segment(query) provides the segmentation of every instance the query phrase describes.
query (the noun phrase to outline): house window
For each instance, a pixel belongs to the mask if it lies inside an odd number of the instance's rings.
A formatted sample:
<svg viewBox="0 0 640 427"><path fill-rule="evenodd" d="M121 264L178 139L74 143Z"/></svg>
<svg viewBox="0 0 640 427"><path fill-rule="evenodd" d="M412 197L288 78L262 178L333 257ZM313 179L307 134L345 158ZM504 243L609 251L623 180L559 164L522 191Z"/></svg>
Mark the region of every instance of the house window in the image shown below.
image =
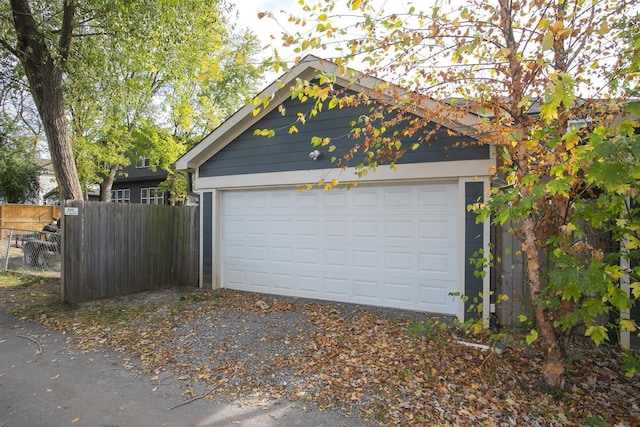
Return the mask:
<svg viewBox="0 0 640 427"><path fill-rule="evenodd" d="M144 156L140 156L139 159L138 163L136 165L137 168L147 168L151 166L153 165L152 164L150 158ZM159 166L159 162L156 162L153 166Z"/></svg>
<svg viewBox="0 0 640 427"><path fill-rule="evenodd" d="M112 190L111 193L111 201L113 202L128 203L130 202L130 189L120 189L116 190Z"/></svg>
<svg viewBox="0 0 640 427"><path fill-rule="evenodd" d="M151 187L147 188L141 188L141 203L146 204L155 204L164 205L164 192L161 188L157 187Z"/></svg>
<svg viewBox="0 0 640 427"><path fill-rule="evenodd" d="M568 132L574 129L579 130L590 125L593 121L594 120L588 119L577 119L575 120L568 120L567 125L567 130Z"/></svg>

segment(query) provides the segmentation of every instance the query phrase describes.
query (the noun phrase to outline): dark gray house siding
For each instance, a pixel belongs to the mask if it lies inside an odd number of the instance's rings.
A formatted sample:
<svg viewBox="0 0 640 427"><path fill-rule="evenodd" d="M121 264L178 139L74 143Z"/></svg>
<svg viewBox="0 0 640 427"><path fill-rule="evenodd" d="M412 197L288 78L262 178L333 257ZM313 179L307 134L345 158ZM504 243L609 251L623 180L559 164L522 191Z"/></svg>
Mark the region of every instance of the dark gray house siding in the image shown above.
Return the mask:
<svg viewBox="0 0 640 427"><path fill-rule="evenodd" d="M362 116L369 114L369 106L324 110L314 117L308 118L306 124L296 124L299 133L289 134L289 128L296 122L298 112L307 113L311 107L311 102L303 103L296 99L286 101L284 105L286 113L284 116L276 110L270 112L256 125L246 130L230 144L200 166L199 175L204 177L331 168L331 156L339 158L350 150L359 140L350 137L351 123L358 120ZM465 160L488 159L490 155L489 147L475 144L472 138L464 136L451 136L444 129L437 132L431 139L416 150L410 150L413 143L418 141L418 134L411 138L402 138L403 148L407 150L397 164ZM314 147L310 142L313 136L331 138L331 144L337 147L335 151L328 153L327 147ZM271 138L253 134L255 129L272 129L277 134ZM310 161L309 154L316 148L323 154L318 161ZM355 158L350 162L354 165L362 162L362 153L360 158Z"/></svg>
<svg viewBox="0 0 640 427"><path fill-rule="evenodd" d="M130 189L130 203L141 203L141 188L147 188L158 187L167 177L167 172L159 169L154 171L146 167L141 167L129 166L118 171L111 190ZM164 204L167 205L170 203L169 198L169 194L164 192Z"/></svg>

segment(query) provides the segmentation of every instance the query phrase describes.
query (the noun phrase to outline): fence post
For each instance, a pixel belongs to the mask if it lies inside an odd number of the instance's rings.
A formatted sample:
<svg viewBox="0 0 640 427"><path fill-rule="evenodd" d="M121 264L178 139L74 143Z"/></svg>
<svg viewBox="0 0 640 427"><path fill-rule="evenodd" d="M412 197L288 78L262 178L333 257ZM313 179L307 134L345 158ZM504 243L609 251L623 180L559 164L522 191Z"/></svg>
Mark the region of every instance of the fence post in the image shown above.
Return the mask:
<svg viewBox="0 0 640 427"><path fill-rule="evenodd" d="M4 271L7 271L8 269L9 256L10 252L11 242L13 238L13 229L9 229L9 237L7 243L6 253L5 254Z"/></svg>

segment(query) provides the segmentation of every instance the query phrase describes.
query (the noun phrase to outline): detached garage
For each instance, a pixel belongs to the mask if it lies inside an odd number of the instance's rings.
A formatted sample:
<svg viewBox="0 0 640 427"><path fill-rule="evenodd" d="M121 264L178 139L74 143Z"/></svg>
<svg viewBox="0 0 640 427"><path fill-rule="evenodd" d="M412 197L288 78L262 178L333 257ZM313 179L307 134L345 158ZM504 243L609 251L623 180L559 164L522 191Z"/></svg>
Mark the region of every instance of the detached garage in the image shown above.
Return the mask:
<svg viewBox="0 0 640 427"><path fill-rule="evenodd" d="M307 57L283 78L284 86L276 82L259 95L273 97L268 108L255 116L251 105L242 108L178 161L175 168L189 171L193 177L194 190L199 193L202 218L200 286L208 288L226 288L256 292L389 307L453 315L463 318L465 311L461 299L450 296L452 292L469 295L488 294L489 280L477 278L468 259L479 248L488 248L488 224L476 224L474 215L467 212L466 205L479 201L488 185L488 172L495 162L491 147L472 144L469 137L452 136L443 129L431 142L414 151L407 151L395 170L382 166L375 172L358 178L353 168L340 169L334 166L327 151L319 147L319 158L313 159L312 136L329 137L336 141L337 151L346 151L355 141L340 136L348 134L352 122L369 111L366 106L322 111L291 134L286 131L299 114L310 107L298 99L291 99L289 86L296 78L313 79L320 70L333 71L335 65L314 57ZM358 184L348 189L333 188L329 192L318 186L299 191L307 184L333 180ZM273 138L254 135L255 129L276 129ZM367 85L361 84L348 86L353 90L367 90Z"/></svg>

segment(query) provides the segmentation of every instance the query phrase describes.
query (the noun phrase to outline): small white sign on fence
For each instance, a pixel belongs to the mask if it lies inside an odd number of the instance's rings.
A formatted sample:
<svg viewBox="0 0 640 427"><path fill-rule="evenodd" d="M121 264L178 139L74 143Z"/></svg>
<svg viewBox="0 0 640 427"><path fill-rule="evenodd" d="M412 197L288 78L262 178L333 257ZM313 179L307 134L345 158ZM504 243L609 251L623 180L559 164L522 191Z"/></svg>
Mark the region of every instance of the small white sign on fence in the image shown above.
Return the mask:
<svg viewBox="0 0 640 427"><path fill-rule="evenodd" d="M79 213L79 208L77 207L66 207L65 206L64 211L65 216L77 216Z"/></svg>

